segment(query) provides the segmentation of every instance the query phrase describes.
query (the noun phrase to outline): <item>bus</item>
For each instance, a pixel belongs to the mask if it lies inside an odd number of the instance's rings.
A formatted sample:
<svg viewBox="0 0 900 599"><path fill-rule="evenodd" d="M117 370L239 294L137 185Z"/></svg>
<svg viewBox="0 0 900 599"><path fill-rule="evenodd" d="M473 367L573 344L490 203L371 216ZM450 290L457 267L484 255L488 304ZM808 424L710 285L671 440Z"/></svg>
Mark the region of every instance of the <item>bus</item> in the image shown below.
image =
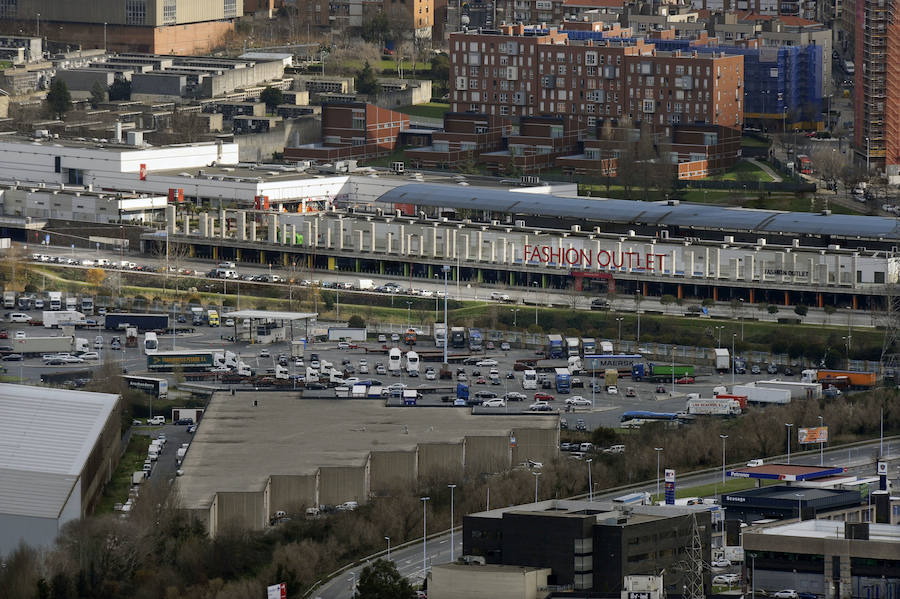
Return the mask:
<svg viewBox="0 0 900 599"><path fill-rule="evenodd" d="M415 377L419 376L419 357L417 352L413 351L408 351L406 354L407 372L410 377Z"/></svg>
<svg viewBox="0 0 900 599"><path fill-rule="evenodd" d="M393 348L389 350L389 358L388 369L392 374L399 375L401 370L401 366L402 352L399 348Z"/></svg>
<svg viewBox="0 0 900 599"><path fill-rule="evenodd" d="M810 158L806 155L797 155L796 160L796 165L797 171L803 174L807 174L811 175L813 171Z"/></svg>
<svg viewBox="0 0 900 599"><path fill-rule="evenodd" d="M145 355L148 355L157 353L159 346L157 335L155 332L146 332L144 342L144 351Z"/></svg>

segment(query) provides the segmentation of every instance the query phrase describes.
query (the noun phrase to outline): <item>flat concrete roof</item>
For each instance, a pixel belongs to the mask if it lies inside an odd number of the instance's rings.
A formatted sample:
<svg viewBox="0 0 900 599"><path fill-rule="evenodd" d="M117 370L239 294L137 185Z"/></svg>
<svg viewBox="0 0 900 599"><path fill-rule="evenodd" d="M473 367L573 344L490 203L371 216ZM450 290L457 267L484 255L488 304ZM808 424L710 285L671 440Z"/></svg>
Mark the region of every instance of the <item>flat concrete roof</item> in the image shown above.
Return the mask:
<svg viewBox="0 0 900 599"><path fill-rule="evenodd" d="M746 467L727 472L728 476L739 478L753 478L770 480L801 481L815 479L843 474L845 469L841 467L823 467L787 464L766 464L755 467Z"/></svg>
<svg viewBox="0 0 900 599"><path fill-rule="evenodd" d="M766 535L791 536L809 538L828 538L845 539L845 525L844 521L815 519L774 526L752 531L754 533ZM869 523L869 541L885 541L900 544L900 527L894 525Z"/></svg>
<svg viewBox="0 0 900 599"><path fill-rule="evenodd" d="M507 513L517 513L556 517L579 517L592 516L596 518L597 523L604 524L606 520L612 518L627 517L628 524L651 521L703 511L695 506L664 506L630 505L617 504L609 500L591 502L586 500L546 500L533 503L509 506L471 514L468 516L482 518L501 518Z"/></svg>
<svg viewBox="0 0 900 599"><path fill-rule="evenodd" d="M412 451L420 444L458 442L467 436L508 435L512 428L556 429L559 417L529 415L473 416L470 410L455 408L388 408L379 400L306 400L291 392L246 392L233 395L222 393L215 394L207 407L184 462L184 475L176 479L176 488L186 509L208 508L216 492L262 490L270 475L287 474L301 475L314 474L319 467L363 466L370 451Z"/></svg>

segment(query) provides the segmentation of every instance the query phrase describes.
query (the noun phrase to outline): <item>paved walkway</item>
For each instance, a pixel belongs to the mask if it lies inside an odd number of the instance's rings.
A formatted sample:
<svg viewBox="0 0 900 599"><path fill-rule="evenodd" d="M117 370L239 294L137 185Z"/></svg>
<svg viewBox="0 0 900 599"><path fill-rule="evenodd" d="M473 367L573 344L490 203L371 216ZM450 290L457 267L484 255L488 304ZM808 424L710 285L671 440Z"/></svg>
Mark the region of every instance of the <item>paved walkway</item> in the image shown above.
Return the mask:
<svg viewBox="0 0 900 599"><path fill-rule="evenodd" d="M762 170L771 177L773 182L782 182L783 180L781 176L780 176L765 163L758 160L754 158L747 158L747 161L753 164Z"/></svg>

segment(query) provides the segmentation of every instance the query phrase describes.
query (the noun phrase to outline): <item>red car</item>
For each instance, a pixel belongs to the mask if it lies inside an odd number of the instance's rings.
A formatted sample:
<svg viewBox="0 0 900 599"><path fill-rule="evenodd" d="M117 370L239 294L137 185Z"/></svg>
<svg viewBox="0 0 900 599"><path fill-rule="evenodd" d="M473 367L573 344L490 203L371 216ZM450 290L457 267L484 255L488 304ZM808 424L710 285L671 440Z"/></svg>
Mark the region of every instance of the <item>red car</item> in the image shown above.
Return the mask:
<svg viewBox="0 0 900 599"><path fill-rule="evenodd" d="M695 381L694 377L689 376L685 376L685 377L680 378L675 381L676 384L691 384L695 383Z"/></svg>
<svg viewBox="0 0 900 599"><path fill-rule="evenodd" d="M482 384L482 385L486 384L486 379L483 377L478 377L475 382L477 384Z"/></svg>
<svg viewBox="0 0 900 599"><path fill-rule="evenodd" d="M536 392L534 395L534 401L554 401L555 397L547 393L541 392Z"/></svg>
<svg viewBox="0 0 900 599"><path fill-rule="evenodd" d="M8 339L8 330L4 329L2 330L0 330L0 339Z"/></svg>

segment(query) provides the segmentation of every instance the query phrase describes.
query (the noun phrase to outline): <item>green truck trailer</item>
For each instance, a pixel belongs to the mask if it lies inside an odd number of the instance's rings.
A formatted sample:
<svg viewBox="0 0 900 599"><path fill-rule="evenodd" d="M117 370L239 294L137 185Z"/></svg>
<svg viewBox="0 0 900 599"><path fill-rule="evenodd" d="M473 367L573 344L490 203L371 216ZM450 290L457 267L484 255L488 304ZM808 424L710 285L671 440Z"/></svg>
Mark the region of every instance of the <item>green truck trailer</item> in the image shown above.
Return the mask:
<svg viewBox="0 0 900 599"><path fill-rule="evenodd" d="M166 351L147 355L147 366L149 371L171 371L177 369L185 371L203 371L215 368L217 355L224 355L224 350L209 350L207 351Z"/></svg>

